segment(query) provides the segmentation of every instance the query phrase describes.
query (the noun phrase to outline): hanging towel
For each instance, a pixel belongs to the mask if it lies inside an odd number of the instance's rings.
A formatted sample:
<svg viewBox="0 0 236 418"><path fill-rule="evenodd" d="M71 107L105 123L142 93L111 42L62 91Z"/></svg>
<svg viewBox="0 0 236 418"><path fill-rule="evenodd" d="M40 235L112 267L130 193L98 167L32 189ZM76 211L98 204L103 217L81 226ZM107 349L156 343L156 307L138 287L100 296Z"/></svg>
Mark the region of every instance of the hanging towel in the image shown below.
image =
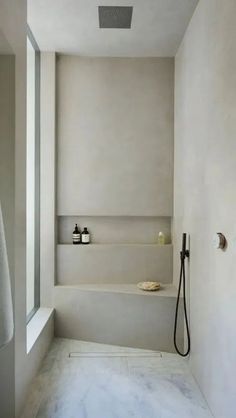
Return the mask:
<svg viewBox="0 0 236 418"><path fill-rule="evenodd" d="M13 336L14 331L13 314L12 297L11 292L11 288L9 268L5 236L3 220L2 211L0 202L0 348L9 343Z"/></svg>

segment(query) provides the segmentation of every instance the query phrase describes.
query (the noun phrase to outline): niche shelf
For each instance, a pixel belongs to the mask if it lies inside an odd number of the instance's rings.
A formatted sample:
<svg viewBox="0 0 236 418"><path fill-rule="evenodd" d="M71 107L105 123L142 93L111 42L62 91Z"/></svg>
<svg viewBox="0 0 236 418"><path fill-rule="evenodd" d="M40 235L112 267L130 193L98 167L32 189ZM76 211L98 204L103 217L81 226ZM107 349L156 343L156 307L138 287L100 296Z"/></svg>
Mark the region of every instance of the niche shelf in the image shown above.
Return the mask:
<svg viewBox="0 0 236 418"><path fill-rule="evenodd" d="M75 245L72 243L56 244L59 246L70 246L75 247L78 249L79 249L83 247L89 248L88 247L94 248L92 247L100 247L105 246L103 247L118 246L133 246L152 247L159 247L157 248L164 247L172 247L172 244L158 245L160 244L153 243L155 244L149 243L136 243L132 242L122 243L96 243L90 242L92 243L84 245L82 244Z"/></svg>
<svg viewBox="0 0 236 418"><path fill-rule="evenodd" d="M144 216L140 217L136 216L133 217L129 216L86 216L57 216L57 230L58 244L72 244L72 233L76 222L82 230L84 226L87 226L90 232L93 245L99 244L106 245L157 245L158 233L160 230L166 235L167 241L167 245L171 243L171 217L150 217Z"/></svg>

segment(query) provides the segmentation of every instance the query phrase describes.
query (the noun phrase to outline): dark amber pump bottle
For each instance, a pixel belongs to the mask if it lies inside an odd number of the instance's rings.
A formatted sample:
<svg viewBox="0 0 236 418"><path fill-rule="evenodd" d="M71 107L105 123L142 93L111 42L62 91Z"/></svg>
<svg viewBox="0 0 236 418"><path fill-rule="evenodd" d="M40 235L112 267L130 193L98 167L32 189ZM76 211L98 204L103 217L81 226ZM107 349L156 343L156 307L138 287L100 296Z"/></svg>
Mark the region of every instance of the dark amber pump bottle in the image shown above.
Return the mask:
<svg viewBox="0 0 236 418"><path fill-rule="evenodd" d="M73 244L75 244L76 245L81 243L81 234L77 224L75 224L75 228L73 232Z"/></svg>

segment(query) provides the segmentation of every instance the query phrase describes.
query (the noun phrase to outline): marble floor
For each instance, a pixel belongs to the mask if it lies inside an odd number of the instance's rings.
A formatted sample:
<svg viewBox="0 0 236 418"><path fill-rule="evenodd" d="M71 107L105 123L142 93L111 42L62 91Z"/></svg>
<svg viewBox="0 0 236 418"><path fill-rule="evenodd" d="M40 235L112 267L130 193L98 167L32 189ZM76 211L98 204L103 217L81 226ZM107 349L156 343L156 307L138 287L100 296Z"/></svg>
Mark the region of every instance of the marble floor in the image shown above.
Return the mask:
<svg viewBox="0 0 236 418"><path fill-rule="evenodd" d="M186 360L172 354L112 346L65 339L55 339L38 375L33 382L26 405L21 418L160 418L213 418L195 382L188 369Z"/></svg>

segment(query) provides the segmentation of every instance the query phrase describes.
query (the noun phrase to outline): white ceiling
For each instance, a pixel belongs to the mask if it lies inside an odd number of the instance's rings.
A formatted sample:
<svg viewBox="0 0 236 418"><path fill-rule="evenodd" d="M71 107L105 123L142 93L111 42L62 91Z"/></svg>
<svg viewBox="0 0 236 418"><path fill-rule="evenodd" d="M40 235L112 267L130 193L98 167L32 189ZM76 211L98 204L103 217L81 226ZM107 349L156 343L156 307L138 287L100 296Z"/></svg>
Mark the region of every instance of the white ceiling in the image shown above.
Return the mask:
<svg viewBox="0 0 236 418"><path fill-rule="evenodd" d="M41 50L54 51L62 53L77 54L84 56L133 56L137 57L154 56L174 56L180 43L198 1L197 0L93 0L28 0L28 22ZM111 6L133 6L132 29L99 29L98 20L98 5Z"/></svg>

